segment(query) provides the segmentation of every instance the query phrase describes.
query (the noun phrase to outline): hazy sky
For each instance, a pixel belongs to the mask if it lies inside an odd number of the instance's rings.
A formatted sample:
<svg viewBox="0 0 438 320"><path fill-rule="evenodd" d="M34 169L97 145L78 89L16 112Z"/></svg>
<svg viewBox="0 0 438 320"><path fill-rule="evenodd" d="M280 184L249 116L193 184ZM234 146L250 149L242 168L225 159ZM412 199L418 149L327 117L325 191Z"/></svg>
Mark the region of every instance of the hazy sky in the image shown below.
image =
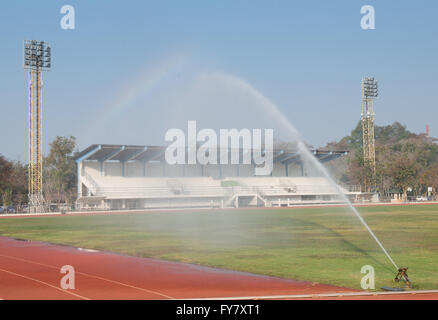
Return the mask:
<svg viewBox="0 0 438 320"><path fill-rule="evenodd" d="M189 117L205 126L227 126L232 127L257 125L267 111L257 107L257 98L247 98L248 92L241 93L229 78L246 83L276 105L309 143L319 146L348 134L361 117L360 82L363 76L374 76L379 80L380 96L375 105L377 125L399 121L415 132L424 132L426 123L430 125L432 135L438 136L438 108L435 95L438 87L438 23L436 19L438 4L435 0L405 1L338 0L232 1L221 0L199 1L155 1L53 0L49 1L18 0L0 2L0 104L1 118L0 153L11 159L27 160L27 105L26 74L22 67L22 39L48 40L52 46L52 70L44 77L44 147L58 135L76 135L81 150L93 143L164 144L164 132L172 126L181 125ZM360 9L363 5L374 5L376 12L376 30L362 30ZM61 7L68 4L75 8L75 30L64 30L60 27Z"/></svg>

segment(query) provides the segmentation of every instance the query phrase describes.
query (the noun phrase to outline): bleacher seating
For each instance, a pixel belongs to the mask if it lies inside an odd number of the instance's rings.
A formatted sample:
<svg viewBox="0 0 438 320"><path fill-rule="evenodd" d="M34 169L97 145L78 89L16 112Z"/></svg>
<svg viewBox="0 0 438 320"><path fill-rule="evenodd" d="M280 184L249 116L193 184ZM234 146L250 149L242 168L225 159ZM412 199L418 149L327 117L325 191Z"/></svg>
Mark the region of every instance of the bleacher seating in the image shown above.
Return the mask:
<svg viewBox="0 0 438 320"><path fill-rule="evenodd" d="M163 158L165 147L140 146L92 145L76 156L79 171L78 180L78 207L85 208L120 209L143 208L202 207L276 206L304 204L343 202L338 195L340 191L346 194L353 194L350 190L339 188L324 177L306 176L314 173L305 170L304 164L284 162L296 158L296 153L281 152L273 166L272 176L251 176L255 168L247 165L204 165L198 164L173 166L165 162ZM343 153L327 152L320 152L315 155L320 156L325 160L338 157Z"/></svg>
<svg viewBox="0 0 438 320"><path fill-rule="evenodd" d="M99 197L104 197L109 200L114 199L155 199L155 204L160 199L182 199L205 198L201 202L205 205L210 203L209 199L214 200L223 199L226 205L233 196L237 195L241 197L248 196L257 196L270 201L274 204L312 203L321 202L321 195L337 195L337 189L326 179L322 177L290 177L285 178L271 177L238 177L220 180L209 177L169 178L102 176L91 170L91 174L84 174L83 182L89 190L90 196ZM304 202L300 196L308 196ZM330 202L327 198L325 202ZM315 198L308 197L315 196Z"/></svg>

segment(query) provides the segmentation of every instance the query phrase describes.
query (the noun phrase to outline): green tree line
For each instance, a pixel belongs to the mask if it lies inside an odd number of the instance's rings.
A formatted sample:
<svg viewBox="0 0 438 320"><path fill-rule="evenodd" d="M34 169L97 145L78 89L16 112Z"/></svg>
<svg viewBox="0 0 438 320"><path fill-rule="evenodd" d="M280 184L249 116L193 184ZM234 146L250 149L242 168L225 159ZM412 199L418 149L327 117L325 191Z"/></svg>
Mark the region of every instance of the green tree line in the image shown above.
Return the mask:
<svg viewBox="0 0 438 320"><path fill-rule="evenodd" d="M43 191L45 199L48 203L62 203L71 204L75 202L77 180L76 165L73 157L77 153L76 138L71 136L69 137L63 137L57 136L49 145L49 153L43 160ZM4 206L9 206L13 205L19 207L28 202L28 165L24 164L19 161L10 161L0 154L0 204Z"/></svg>
<svg viewBox="0 0 438 320"><path fill-rule="evenodd" d="M401 124L396 122L391 125L383 126L375 126L376 175L374 183L375 189L383 198L391 193L401 193L406 198L410 189L413 195L426 195L430 186L435 194L438 189L438 145L430 138L423 134L416 134L409 131ZM353 185L360 185L364 188L364 183L366 176L369 180L372 176L371 169L364 164L361 121L350 134L337 142L329 143L325 148L351 151L342 161L342 168L338 177L342 183Z"/></svg>

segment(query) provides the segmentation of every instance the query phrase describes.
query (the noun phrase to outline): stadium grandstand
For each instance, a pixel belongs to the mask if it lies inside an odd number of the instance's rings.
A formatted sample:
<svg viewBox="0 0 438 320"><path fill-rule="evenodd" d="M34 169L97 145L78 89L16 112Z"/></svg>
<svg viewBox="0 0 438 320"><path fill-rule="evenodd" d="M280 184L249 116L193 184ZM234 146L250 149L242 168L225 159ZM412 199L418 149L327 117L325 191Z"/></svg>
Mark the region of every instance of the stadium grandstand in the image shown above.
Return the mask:
<svg viewBox="0 0 438 320"><path fill-rule="evenodd" d="M165 146L112 145L93 144L75 156L78 170L78 191L77 208L87 210L101 209L106 210L157 208L206 207L292 206L299 204L322 204L342 202L336 189L327 180L311 170L301 159L298 153L279 149L273 151L273 169L270 176L255 176L255 164L211 164L203 165L199 164L185 165L180 164L170 165L165 160ZM311 150L319 162L326 162L343 156L346 151L331 151ZM342 191L353 200L360 192L343 187Z"/></svg>

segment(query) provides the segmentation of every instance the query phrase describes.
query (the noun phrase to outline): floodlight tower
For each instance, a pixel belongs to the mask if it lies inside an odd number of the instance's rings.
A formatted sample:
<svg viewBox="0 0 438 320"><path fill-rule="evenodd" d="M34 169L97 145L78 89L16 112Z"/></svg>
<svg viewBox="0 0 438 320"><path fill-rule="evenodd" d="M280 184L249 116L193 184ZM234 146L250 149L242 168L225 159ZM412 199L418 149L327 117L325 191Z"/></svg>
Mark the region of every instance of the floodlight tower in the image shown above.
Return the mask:
<svg viewBox="0 0 438 320"><path fill-rule="evenodd" d="M378 85L376 80L372 77L367 77L362 80L362 112L361 117L363 133L363 143L364 161L364 165L369 167L371 169L371 173L372 177L370 182L370 177L365 176L365 186L368 192L370 192L371 188L374 184L376 172L375 155L374 119L373 101L378 95Z"/></svg>
<svg viewBox="0 0 438 320"><path fill-rule="evenodd" d="M41 212L45 211L45 203L42 191L42 182L43 166L42 161L43 157L42 152L42 88L43 84L42 77L42 72L51 69L51 48L49 44L43 41L29 40L25 40L23 45L24 55L24 68L29 70L29 85L28 89L29 101L29 158L28 162L29 208L29 212Z"/></svg>

